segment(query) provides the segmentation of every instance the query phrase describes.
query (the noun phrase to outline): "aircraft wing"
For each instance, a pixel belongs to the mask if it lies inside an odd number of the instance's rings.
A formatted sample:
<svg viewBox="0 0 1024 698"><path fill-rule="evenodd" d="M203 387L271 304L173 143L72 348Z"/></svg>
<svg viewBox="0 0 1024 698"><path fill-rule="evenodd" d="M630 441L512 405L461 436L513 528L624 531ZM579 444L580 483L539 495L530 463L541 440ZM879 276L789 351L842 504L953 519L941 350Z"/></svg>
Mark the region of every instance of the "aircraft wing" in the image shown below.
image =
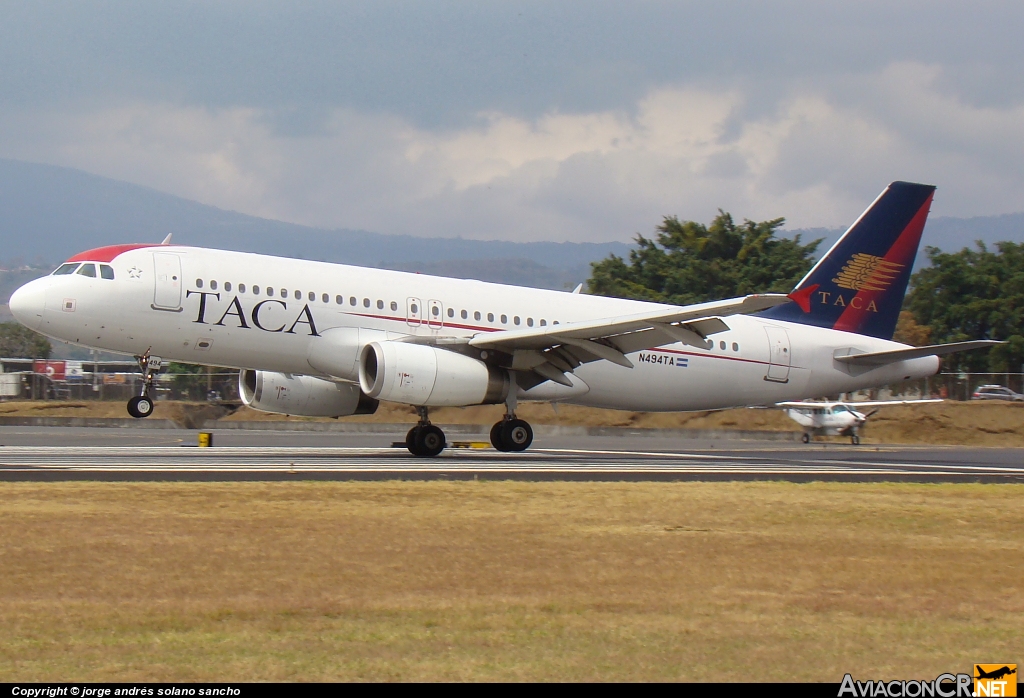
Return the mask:
<svg viewBox="0 0 1024 698"><path fill-rule="evenodd" d="M566 385L572 384L564 375L583 363L604 359L631 369L634 365L624 354L677 342L706 348L706 336L728 330L728 325L718 316L754 313L790 301L784 294L758 294L686 306L663 307L644 313L518 330L509 330L476 334L468 342L471 346L513 354L512 368L516 370L533 371L542 377Z"/></svg>
<svg viewBox="0 0 1024 698"><path fill-rule="evenodd" d="M939 356L957 352L993 346L1004 342L993 340L974 340L969 341L919 347L878 352L838 355L839 349L834 357L836 361L852 365L858 365L879 366L906 360L928 356Z"/></svg>

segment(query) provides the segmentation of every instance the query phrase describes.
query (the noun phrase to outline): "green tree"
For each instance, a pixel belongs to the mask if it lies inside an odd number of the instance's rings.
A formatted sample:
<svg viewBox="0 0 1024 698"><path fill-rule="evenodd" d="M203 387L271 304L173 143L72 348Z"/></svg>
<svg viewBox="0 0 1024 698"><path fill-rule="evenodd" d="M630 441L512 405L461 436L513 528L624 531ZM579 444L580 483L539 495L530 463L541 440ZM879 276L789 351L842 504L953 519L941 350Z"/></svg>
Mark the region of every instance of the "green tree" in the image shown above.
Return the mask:
<svg viewBox="0 0 1024 698"><path fill-rule="evenodd" d="M912 312L916 321L930 328L930 341L937 343L981 339L996 339L1008 342L987 351L973 351L954 354L943 359L945 370L1012 372L1019 371L1024 359L1024 245L1010 242L998 242L992 252L979 240L976 249L964 248L959 252L945 253L934 247L925 248L931 265L921 269L912 276L912 288L903 306Z"/></svg>
<svg viewBox="0 0 1024 698"><path fill-rule="evenodd" d="M710 226L691 221L681 221L676 217L666 217L659 227L656 238L650 239L638 234L636 238L637 248L630 252L629 261L615 255L592 264L592 274L588 282L589 291L594 294L680 304L686 304L762 292L789 292L812 266L815 252L821 239L802 245L799 234L792 239L775 237L775 231L785 223L783 218L759 222L746 220L737 226L730 214L720 210Z"/></svg>
<svg viewBox="0 0 1024 698"><path fill-rule="evenodd" d="M48 339L42 335L31 330L16 322L5 322L0 324L0 356L12 358L31 358L48 359L52 352L52 347Z"/></svg>

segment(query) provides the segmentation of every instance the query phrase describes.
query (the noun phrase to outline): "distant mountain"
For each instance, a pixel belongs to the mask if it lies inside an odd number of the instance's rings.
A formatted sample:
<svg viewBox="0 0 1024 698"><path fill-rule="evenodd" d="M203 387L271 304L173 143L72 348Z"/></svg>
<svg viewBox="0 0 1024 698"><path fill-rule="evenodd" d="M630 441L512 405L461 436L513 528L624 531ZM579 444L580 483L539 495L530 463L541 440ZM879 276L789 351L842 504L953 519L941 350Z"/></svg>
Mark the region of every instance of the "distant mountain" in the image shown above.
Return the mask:
<svg viewBox="0 0 1024 698"><path fill-rule="evenodd" d="M386 235L360 230L328 230L259 218L208 206L143 187L67 168L0 159L0 262L15 268L27 263L48 268L81 250L119 242L157 242L172 232L176 243L197 245L311 259L557 289L573 286L589 276L589 263L612 255L627 256L631 246L626 243L525 243ZM936 218L928 222L923 243L955 251L979 239L989 243L1004 239L1024 243L1024 213L968 219ZM824 237L818 253L824 253L844 230L816 228L782 231L788 235L799 233L805 241ZM653 228L659 221L639 221L637 226Z"/></svg>
<svg viewBox="0 0 1024 698"><path fill-rule="evenodd" d="M143 187L67 168L0 159L0 261L18 267L28 261L40 266L55 264L81 250L118 242L159 241L172 232L176 243L197 245L376 267L401 269L562 289L589 276L589 263L612 254L627 255L630 246L624 243L524 243L386 235L358 230L327 230L249 216L208 206Z"/></svg>

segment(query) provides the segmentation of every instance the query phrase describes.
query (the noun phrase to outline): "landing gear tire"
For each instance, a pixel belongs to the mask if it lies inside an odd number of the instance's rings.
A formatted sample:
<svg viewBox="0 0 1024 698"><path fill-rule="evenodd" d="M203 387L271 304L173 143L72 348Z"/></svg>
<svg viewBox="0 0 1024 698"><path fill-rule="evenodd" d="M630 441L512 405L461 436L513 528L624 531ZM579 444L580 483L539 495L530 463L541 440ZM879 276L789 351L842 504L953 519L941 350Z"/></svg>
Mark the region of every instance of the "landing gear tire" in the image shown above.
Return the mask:
<svg viewBox="0 0 1024 698"><path fill-rule="evenodd" d="M852 436L851 437L851 444L854 445L858 445L860 444L860 440L859 436L855 435L854 435Z"/></svg>
<svg viewBox="0 0 1024 698"><path fill-rule="evenodd" d="M802 437L801 438L802 443L807 444L810 442L810 435L807 433L803 433Z"/></svg>
<svg viewBox="0 0 1024 698"><path fill-rule="evenodd" d="M446 446L446 440L443 430L433 425L428 424L414 426L408 433L406 439L407 448L415 457L434 457L440 454Z"/></svg>
<svg viewBox="0 0 1024 698"><path fill-rule="evenodd" d="M501 435L501 429L504 423L502 420L493 425L490 431L490 440L493 447L499 451L506 452L510 450L503 441Z"/></svg>
<svg viewBox="0 0 1024 698"><path fill-rule="evenodd" d="M533 440L533 429L526 421L519 419L509 419L495 424L491 430L491 443L497 450L505 452L521 452L529 448Z"/></svg>
<svg viewBox="0 0 1024 698"><path fill-rule="evenodd" d="M135 418L144 418L150 416L153 412L154 408L153 403L148 396L137 396L130 399L127 404L127 410L130 415Z"/></svg>

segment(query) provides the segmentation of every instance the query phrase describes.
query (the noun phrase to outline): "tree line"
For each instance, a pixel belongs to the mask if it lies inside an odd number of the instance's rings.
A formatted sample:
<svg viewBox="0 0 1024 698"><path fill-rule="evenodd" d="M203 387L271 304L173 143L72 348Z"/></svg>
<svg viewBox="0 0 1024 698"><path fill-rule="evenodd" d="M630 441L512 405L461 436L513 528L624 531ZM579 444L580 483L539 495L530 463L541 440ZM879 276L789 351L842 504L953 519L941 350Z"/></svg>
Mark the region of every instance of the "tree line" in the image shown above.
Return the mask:
<svg viewBox="0 0 1024 698"><path fill-rule="evenodd" d="M653 239L638 234L628 260L614 255L594 263L587 288L594 294L678 304L694 303L760 292L789 292L813 266L821 239L804 244L798 235L791 239L776 236L785 219L736 223L730 214L720 211L710 225L665 216ZM944 357L944 370L976 372L1024 372L1024 244L997 242L993 251L980 241L973 247L950 253L931 246L924 249L930 263L913 274L893 339L916 346L976 339L995 339L1007 342L988 350L965 352Z"/></svg>

